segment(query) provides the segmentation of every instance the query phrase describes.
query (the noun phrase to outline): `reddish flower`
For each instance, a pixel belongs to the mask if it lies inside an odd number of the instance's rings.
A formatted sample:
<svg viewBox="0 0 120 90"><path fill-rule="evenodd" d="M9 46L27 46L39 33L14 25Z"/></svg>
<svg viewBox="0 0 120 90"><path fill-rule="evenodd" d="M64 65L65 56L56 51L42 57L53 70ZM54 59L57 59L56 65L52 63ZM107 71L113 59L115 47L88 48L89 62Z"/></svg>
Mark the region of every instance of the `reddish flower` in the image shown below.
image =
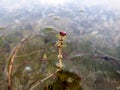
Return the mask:
<svg viewBox="0 0 120 90"><path fill-rule="evenodd" d="M62 36L66 36L66 32L60 32L61 37Z"/></svg>

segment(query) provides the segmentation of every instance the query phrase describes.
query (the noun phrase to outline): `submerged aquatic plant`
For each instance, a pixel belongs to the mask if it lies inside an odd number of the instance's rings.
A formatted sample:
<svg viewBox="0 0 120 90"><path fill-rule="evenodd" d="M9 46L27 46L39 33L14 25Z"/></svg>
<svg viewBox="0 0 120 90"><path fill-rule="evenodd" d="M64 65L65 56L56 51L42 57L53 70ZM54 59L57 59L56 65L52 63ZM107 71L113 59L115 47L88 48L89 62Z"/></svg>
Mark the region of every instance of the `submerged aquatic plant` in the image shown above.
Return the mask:
<svg viewBox="0 0 120 90"><path fill-rule="evenodd" d="M29 41L25 45L24 39L15 47L17 50L16 49L12 51L10 55L9 62L6 69L8 73L8 77L7 78L9 82L8 84L9 90L15 90L13 89L20 90L40 90L38 89L45 90L81 90L81 85L84 90L86 90L85 87L91 87L92 89L87 89L89 90L93 90L93 89L98 87L98 89L100 84L106 82L110 85L111 81L110 78L113 77L119 77L119 65L118 68L116 66L119 64L111 64L109 62L109 58L105 57L103 58L102 59L105 59L105 61L98 59L102 57L100 56L92 56L94 55L88 56L89 55L85 54L82 56L72 53L72 51L76 52L75 48L70 48L74 46L70 45L72 44L67 42L68 46L66 50L65 48L63 52L63 48L65 45L66 33L61 31L58 35L58 39L56 43L55 44L56 38L54 42L53 43L53 38L56 34L53 32L51 32L55 35L48 33L52 31L50 31L46 34L50 34L52 39L48 40L46 44L46 36L48 39L48 35L42 37L37 35L37 41L34 37L34 39ZM63 58L65 53L70 53L72 57L68 58L64 58L65 59L63 62ZM84 45L85 51L89 51L89 50L85 48L89 45L85 45L85 42L80 42ZM24 45L28 46L24 48L24 52L23 49L21 52L22 45L26 46ZM58 50L58 58L57 55L57 51L55 47L54 48L54 43ZM80 46L75 46L77 49L83 45L79 44L78 45ZM57 67L56 69L55 62L58 61ZM104 88L108 88L110 87L106 87L104 84ZM113 65L114 65L117 68L113 68ZM116 71L116 75L114 75L115 70ZM98 52L97 48L94 49ZM95 53L99 55L100 52L99 50L99 53ZM67 50L72 49L71 51ZM102 82L102 80L106 80L104 81ZM40 44L40 45L37 44L41 43ZM13 64L14 61L14 66ZM28 65L25 64L27 63Z"/></svg>
<svg viewBox="0 0 120 90"><path fill-rule="evenodd" d="M21 49L24 44L25 46L25 42L29 39L34 37L36 35L29 35L29 36L25 38L22 40L21 41L19 44L17 44L11 52L8 59L8 63L5 69L7 75L8 85L8 90L13 90L13 85L11 84L15 82L12 80L13 74L13 67L14 69L13 65L15 60L15 58L29 56L27 55L32 55L33 53L33 52L28 54L22 55L17 55L18 53ZM63 58L62 53L62 49L65 45L64 46L64 41L66 37L66 33L64 32L60 32L59 35L57 43L56 41L56 45L58 48L58 55L59 63L57 67L55 72L47 74L47 76L41 80L38 81L38 82L31 84L29 89L32 90L40 84L42 83L53 76L60 71L63 70L63 65L62 60ZM45 53L43 56L43 59L47 59L47 57ZM26 67L28 68L25 67L25 70L29 70L31 68ZM19 82L19 79L18 80Z"/></svg>
<svg viewBox="0 0 120 90"><path fill-rule="evenodd" d="M66 32L60 32L58 38L59 39L56 43L57 48L58 46L59 54L58 53L59 64L56 66L60 69L64 68L63 67L62 60L63 58L62 53L62 49L64 46L64 41L66 37Z"/></svg>
<svg viewBox="0 0 120 90"><path fill-rule="evenodd" d="M12 78L11 80L12 77L13 65L15 57L16 56L18 51L20 50L22 46L31 36L30 34L29 36L24 39L17 45L15 47L12 51L9 57L9 61L7 66L6 69L7 73L8 85L8 90L12 90Z"/></svg>

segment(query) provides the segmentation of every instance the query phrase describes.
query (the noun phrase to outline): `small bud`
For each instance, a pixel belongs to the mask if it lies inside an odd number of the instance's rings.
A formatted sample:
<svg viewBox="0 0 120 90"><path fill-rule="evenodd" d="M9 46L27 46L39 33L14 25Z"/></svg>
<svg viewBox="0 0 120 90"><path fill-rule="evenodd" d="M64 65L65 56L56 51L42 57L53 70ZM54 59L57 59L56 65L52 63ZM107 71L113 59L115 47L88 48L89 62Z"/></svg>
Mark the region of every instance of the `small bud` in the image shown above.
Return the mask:
<svg viewBox="0 0 120 90"><path fill-rule="evenodd" d="M62 36L66 36L66 32L60 32L61 37Z"/></svg>

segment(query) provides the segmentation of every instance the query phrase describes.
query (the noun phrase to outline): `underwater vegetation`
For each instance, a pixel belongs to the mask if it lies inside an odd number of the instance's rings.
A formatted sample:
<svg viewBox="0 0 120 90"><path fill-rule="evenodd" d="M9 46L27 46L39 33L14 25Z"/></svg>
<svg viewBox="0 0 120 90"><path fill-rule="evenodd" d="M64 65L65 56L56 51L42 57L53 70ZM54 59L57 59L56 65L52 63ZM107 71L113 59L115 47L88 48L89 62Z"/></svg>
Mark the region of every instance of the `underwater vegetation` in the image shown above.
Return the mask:
<svg viewBox="0 0 120 90"><path fill-rule="evenodd" d="M20 0L2 0L0 4L0 65L0 90L120 90L120 24L120 10L112 9L106 5L100 6L102 5L96 5L90 6L83 3L84 0L70 0L64 5L54 5L44 4L38 0L28 0L30 1ZM44 1L52 1L54 4L53 0L41 0ZM2 5L2 3L6 3L8 5ZM8 4L12 4L9 8ZM118 6L116 4L112 6ZM11 2L16 2L17 4ZM22 6L21 4L26 4ZM93 3L95 2L89 1ZM15 8L11 7L15 6ZM21 3L17 2L20 1Z"/></svg>
<svg viewBox="0 0 120 90"><path fill-rule="evenodd" d="M19 43L9 44L9 48L7 48L8 50L1 53L1 66L0 64L1 70L0 89L3 90L56 90L107 90L117 90L119 88L120 82L120 61L116 58L108 56L103 53L101 53L99 49L95 48L95 45L91 42L83 40L82 42L69 41L69 37L66 38L66 34L65 32L61 32L59 33L52 29L46 28L38 34L31 34L24 38L25 39L19 39L18 37ZM4 50L6 50L6 47L2 40L1 40ZM5 38L8 43L10 39ZM5 57L7 56L8 58Z"/></svg>

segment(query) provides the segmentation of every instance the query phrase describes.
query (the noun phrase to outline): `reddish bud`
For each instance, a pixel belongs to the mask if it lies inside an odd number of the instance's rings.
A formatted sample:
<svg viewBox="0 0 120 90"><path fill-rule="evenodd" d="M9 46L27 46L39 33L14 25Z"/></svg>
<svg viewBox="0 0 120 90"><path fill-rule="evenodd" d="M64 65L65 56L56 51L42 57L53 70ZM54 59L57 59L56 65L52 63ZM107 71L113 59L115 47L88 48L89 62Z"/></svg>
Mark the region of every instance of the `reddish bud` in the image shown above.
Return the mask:
<svg viewBox="0 0 120 90"><path fill-rule="evenodd" d="M61 37L62 36L66 36L66 32L60 32Z"/></svg>

